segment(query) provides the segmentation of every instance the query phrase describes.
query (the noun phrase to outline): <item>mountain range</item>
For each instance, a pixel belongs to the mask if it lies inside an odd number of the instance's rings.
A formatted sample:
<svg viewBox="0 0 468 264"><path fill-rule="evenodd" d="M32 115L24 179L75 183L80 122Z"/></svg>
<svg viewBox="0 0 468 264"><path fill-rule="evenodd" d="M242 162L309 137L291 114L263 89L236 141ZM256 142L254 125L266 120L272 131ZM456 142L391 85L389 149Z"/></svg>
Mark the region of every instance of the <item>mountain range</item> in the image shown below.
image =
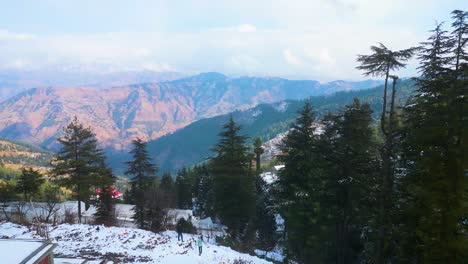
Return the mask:
<svg viewBox="0 0 468 264"><path fill-rule="evenodd" d="M184 166L191 166L209 159L213 154L210 150L219 139L218 134L223 126L232 116L236 123L242 126L241 134L249 136L248 145L257 137L262 138L264 142L276 137L278 134L287 132L291 124L297 116L297 112L304 106L304 99L300 100L287 100L270 104L262 104L243 111L238 110L228 114L202 119L172 133L148 142L149 155L155 160L162 172L166 171L175 172ZM335 93L331 95L315 96L305 99L310 101L319 118L328 113L332 113L344 108L348 104L352 103L353 99L357 98L365 103L369 103L373 111L374 120L379 120L381 110L383 85L370 89L355 91L344 91ZM398 82L396 104L403 106L414 89L414 80L409 79ZM123 162L129 159L128 152L114 152L108 156L113 168L119 172L123 171Z"/></svg>
<svg viewBox="0 0 468 264"><path fill-rule="evenodd" d="M109 87L128 85L138 83L153 83L178 79L182 78L185 75L175 72L162 72L147 70L129 70L125 71L108 69L107 71L83 68L63 67L65 68L54 69L30 70L0 70L0 101L5 100L29 89L37 87L48 87L48 86L63 87L92 86L98 88L111 88Z"/></svg>
<svg viewBox="0 0 468 264"><path fill-rule="evenodd" d="M139 137L145 140L154 140L184 127L198 120L225 114L238 110L245 110L263 103L272 103L290 99L298 100L312 96L327 95L340 91L350 91L372 88L381 82L371 80L358 82L337 81L325 83L309 80L288 80L280 78L266 78L248 77L230 78L219 73L206 73L175 80L156 83L145 83L107 88L95 86L63 87L49 86L30 89L7 99L0 103L0 137L30 142L53 150L56 145L56 138L61 135L62 129L75 116L94 131L103 147L115 150L126 150L133 138Z"/></svg>

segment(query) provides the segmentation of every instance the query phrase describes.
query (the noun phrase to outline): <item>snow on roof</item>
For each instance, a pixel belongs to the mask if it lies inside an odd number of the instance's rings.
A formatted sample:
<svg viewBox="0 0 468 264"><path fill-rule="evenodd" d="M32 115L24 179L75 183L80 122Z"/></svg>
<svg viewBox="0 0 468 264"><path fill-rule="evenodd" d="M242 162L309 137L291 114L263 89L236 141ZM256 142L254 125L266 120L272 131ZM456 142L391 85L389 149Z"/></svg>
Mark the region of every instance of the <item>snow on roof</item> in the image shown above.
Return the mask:
<svg viewBox="0 0 468 264"><path fill-rule="evenodd" d="M56 245L55 244L47 243L47 244L43 246L43 247L39 252L35 253L32 254L34 254L32 258L28 260L25 264L35 264L45 256L46 256L48 252L50 252L54 249Z"/></svg>
<svg viewBox="0 0 468 264"><path fill-rule="evenodd" d="M34 263L55 247L55 245L40 240L20 239L0 239L0 258L2 262L6 264L23 263L30 264ZM23 261L27 260L27 262Z"/></svg>
<svg viewBox="0 0 468 264"><path fill-rule="evenodd" d="M176 209L169 209L167 213L169 217L173 217L176 219L183 218L187 220L188 218L193 216L193 214L192 210Z"/></svg>
<svg viewBox="0 0 468 264"><path fill-rule="evenodd" d="M274 166L275 170L277 170L277 171L284 168L286 166L284 165L278 165Z"/></svg>
<svg viewBox="0 0 468 264"><path fill-rule="evenodd" d="M198 228L205 229L212 229L214 226L212 219L209 217L207 218L198 220L196 224L194 225L197 226Z"/></svg>

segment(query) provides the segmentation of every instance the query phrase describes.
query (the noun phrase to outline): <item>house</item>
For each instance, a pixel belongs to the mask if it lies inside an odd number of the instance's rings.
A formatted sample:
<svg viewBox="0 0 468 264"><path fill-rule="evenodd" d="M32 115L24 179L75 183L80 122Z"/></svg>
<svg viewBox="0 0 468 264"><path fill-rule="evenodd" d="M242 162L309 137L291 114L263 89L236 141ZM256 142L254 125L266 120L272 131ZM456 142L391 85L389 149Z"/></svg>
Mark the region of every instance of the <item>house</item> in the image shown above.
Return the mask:
<svg viewBox="0 0 468 264"><path fill-rule="evenodd" d="M26 239L0 239L0 257L1 263L8 264L54 264L53 250L57 245L52 243L40 240Z"/></svg>
<svg viewBox="0 0 468 264"><path fill-rule="evenodd" d="M35 239L0 239L0 262L3 264L83 264L87 262L85 259L57 258L54 259L53 250L57 245L47 241Z"/></svg>

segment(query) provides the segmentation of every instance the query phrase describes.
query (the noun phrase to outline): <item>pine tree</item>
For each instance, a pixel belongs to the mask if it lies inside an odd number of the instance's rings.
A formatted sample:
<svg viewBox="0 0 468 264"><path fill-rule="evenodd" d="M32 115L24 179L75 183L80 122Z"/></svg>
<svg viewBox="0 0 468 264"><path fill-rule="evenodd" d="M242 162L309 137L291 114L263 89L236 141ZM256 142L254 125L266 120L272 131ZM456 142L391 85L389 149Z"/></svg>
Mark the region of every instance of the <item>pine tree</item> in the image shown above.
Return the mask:
<svg viewBox="0 0 468 264"><path fill-rule="evenodd" d="M212 149L216 154L211 163L211 170L213 174L215 205L216 212L222 221L229 229L229 233L234 240L242 239L242 237L247 237L246 230L247 225L251 222L251 218L254 214L255 206L254 187L254 178L249 175L249 168L248 149L245 144L246 137L239 135L241 127L235 123L231 115L229 122L224 125L222 130L219 134L220 138L216 146Z"/></svg>
<svg viewBox="0 0 468 264"><path fill-rule="evenodd" d="M133 160L125 163L129 166L125 174L131 176L132 176L130 184L131 188L130 195L135 205L133 209L135 213L133 219L134 217L136 223L139 228L148 228L145 224L145 193L153 182L156 175L157 169L156 165L154 165L148 155L146 148L147 143L138 138L132 141L133 149L128 153L132 154Z"/></svg>
<svg viewBox="0 0 468 264"><path fill-rule="evenodd" d="M256 164L256 182L255 180L256 188L256 200L257 198L256 206L255 225L258 234L257 243L259 249L272 250L276 244L277 237L276 232L276 222L275 213L276 213L272 194L270 186L264 181L260 174L261 172L261 156L264 152L260 138L257 138L254 143L254 149Z"/></svg>
<svg viewBox="0 0 468 264"><path fill-rule="evenodd" d="M214 185L214 181L213 176L208 167L204 165L194 167L191 173L193 173L195 182L193 188L193 193L195 198L194 207L194 213L202 218L211 217L215 217L215 208Z"/></svg>
<svg viewBox="0 0 468 264"><path fill-rule="evenodd" d="M100 191L96 206L97 207L96 211L94 215L96 224L102 224L108 226L112 226L115 222L115 197L113 197L113 193L115 181L115 177L110 169L106 168L105 164L103 164L103 169L99 176Z"/></svg>
<svg viewBox="0 0 468 264"><path fill-rule="evenodd" d="M406 161L405 190L406 197L404 205L404 228L407 235L402 242L401 259L407 262L430 263L463 263L468 257L468 244L466 219L468 219L468 180L466 176L466 166L468 162L465 153L466 147L465 118L466 90L468 76L466 54L466 38L468 33L466 21L467 12L455 11L453 13L455 31L450 35L438 24L427 41L422 43L419 56L421 77L417 81L417 92L405 108L406 129L404 135L404 157Z"/></svg>
<svg viewBox="0 0 468 264"><path fill-rule="evenodd" d="M21 174L16 185L16 187L17 191L21 192L23 195L24 200L27 201L31 198L39 191L39 187L45 182L45 180L39 171L35 170L31 168L23 168L21 172Z"/></svg>
<svg viewBox="0 0 468 264"><path fill-rule="evenodd" d="M181 209L192 209L193 205L192 204L192 196L193 190L192 192L193 187L191 181L190 183L189 175L190 173L185 167L178 171L176 178L175 185L177 196L177 207Z"/></svg>
<svg viewBox="0 0 468 264"><path fill-rule="evenodd" d="M376 185L375 173L376 159L376 143L371 125L372 121L372 110L368 104L362 104L355 98L353 104L346 106L345 111L330 115L324 120L325 130L321 138L323 158L328 162L324 168L327 175L325 179L324 194L321 200L327 212L330 234L329 240L333 246L328 251L330 255L326 262L341 263L357 263L363 248L363 244L360 237L365 227L372 219L372 210L375 205L372 201L376 194L372 187Z"/></svg>
<svg viewBox="0 0 468 264"><path fill-rule="evenodd" d="M385 76L382 110L380 121L381 131L384 137L384 143L381 149L382 169L382 178L380 195L378 238L376 247L375 262L382 264L393 254L390 247L393 243L394 237L391 231L393 227L392 218L393 207L396 200L394 196L394 182L395 158L397 155L395 152L395 138L397 134L395 124L395 107L394 103L396 83L396 79L391 76L391 71L397 70L406 66L404 62L411 58L418 48L411 48L397 51L393 51L389 49L384 45L380 43L379 46L371 46L372 55L358 55L357 61L362 64L356 68L364 71L364 76ZM389 78L393 78L393 89L390 110L388 114L387 110L387 87ZM390 113L390 119L387 117Z"/></svg>
<svg viewBox="0 0 468 264"><path fill-rule="evenodd" d="M264 150L262 146L262 142L263 143L261 139L257 137L254 142L254 150L256 165L256 175L258 176L261 172L261 156L264 152Z"/></svg>
<svg viewBox="0 0 468 264"><path fill-rule="evenodd" d="M257 192L256 215L256 227L258 234L257 242L259 249L272 250L276 244L278 238L276 234L276 228L275 207L271 192L265 181L261 178L262 183L261 184L263 191L261 192Z"/></svg>
<svg viewBox="0 0 468 264"><path fill-rule="evenodd" d="M53 167L52 174L58 179L60 184L73 190L78 203L78 220L81 224L81 201L88 202L91 195L93 195L92 187L97 185L98 175L102 168L101 166L103 162L104 158L102 151L97 145L97 141L94 134L89 127L85 128L82 123L81 124L76 117L73 120L64 130L65 136L58 138L58 142L62 145L60 149L55 156L53 163Z"/></svg>
<svg viewBox="0 0 468 264"><path fill-rule="evenodd" d="M324 253L322 249L324 235L323 232L324 223L322 218L324 209L320 203L320 198L322 195L324 177L319 149L318 135L316 133L316 117L309 102L306 102L304 108L299 112L299 116L292 126L292 128L284 139L281 148L282 154L278 159L284 163L285 167L280 173L277 183L276 190L278 197L280 212L285 221L285 227L287 235L286 246L288 257L301 263L311 263L321 258Z"/></svg>
<svg viewBox="0 0 468 264"><path fill-rule="evenodd" d="M174 208L176 205L176 195L175 184L171 174L169 172L165 172L167 173L164 173L160 181L159 187L158 189L162 196L162 202L164 206L164 208Z"/></svg>

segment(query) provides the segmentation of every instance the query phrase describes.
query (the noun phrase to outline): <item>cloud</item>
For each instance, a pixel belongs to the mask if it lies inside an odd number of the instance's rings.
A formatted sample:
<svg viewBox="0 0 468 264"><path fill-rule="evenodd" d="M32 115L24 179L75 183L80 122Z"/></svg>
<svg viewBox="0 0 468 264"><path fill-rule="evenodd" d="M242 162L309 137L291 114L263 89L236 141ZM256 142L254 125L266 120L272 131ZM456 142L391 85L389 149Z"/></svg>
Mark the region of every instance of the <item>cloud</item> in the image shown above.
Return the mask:
<svg viewBox="0 0 468 264"><path fill-rule="evenodd" d="M302 63L302 61L295 55L294 55L290 49L285 49L283 52L284 59L286 60L288 64L295 65L295 66L303 64Z"/></svg>
<svg viewBox="0 0 468 264"><path fill-rule="evenodd" d="M16 40L14 41L23 40L30 40L34 38L34 35L30 34L18 33L14 33L7 31L9 30L0 29L0 41L7 41Z"/></svg>
<svg viewBox="0 0 468 264"><path fill-rule="evenodd" d="M432 27L433 18L444 19L439 17L440 12L448 14L456 5L456 0L447 0L442 3L435 0L399 0L385 1L363 0L279 0L272 2L268 0L249 1L245 0L228 0L220 2L201 0L195 4L182 1L159 1L157 5L143 5L139 9L136 4L127 12L122 12L125 1L118 1L108 7L105 12L109 14L115 11L122 19L108 18L110 22L98 10L94 10L85 21L79 20L83 16L74 13L74 7L67 4L60 9L64 16L69 16L71 20L62 20L64 24L61 28L70 28L70 32L39 33L33 30L24 34L24 30L0 29L0 68L34 68L53 67L57 65L112 65L111 69L153 69L159 71L171 70L192 73L207 71L218 71L231 75L243 75L248 74L317 79L323 81L338 79L362 79L361 73L356 68L356 55L369 53L369 46L381 42L395 50L416 45L427 37L426 31ZM397 74L408 76L416 74L414 64ZM97 32L89 32L79 27L80 22L95 26ZM106 0L96 6L106 6ZM127 14L140 14L138 18ZM88 5L93 5L94 1L88 1ZM75 27L82 30L73 31Z"/></svg>
<svg viewBox="0 0 468 264"><path fill-rule="evenodd" d="M240 32L254 32L258 29L253 25L249 24L242 24L237 27L237 30Z"/></svg>

